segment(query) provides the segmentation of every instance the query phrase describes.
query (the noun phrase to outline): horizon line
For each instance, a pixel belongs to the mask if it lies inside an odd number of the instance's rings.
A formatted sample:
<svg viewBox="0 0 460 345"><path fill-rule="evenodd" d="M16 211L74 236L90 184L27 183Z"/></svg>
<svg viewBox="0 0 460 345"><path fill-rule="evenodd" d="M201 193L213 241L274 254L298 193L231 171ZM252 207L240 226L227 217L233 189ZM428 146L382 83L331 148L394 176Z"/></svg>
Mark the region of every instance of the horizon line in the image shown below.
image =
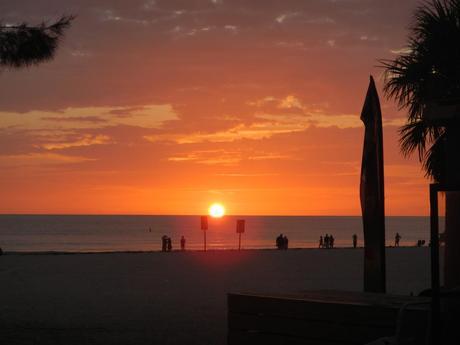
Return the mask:
<svg viewBox="0 0 460 345"><path fill-rule="evenodd" d="M136 213L4 213L0 212L0 216L142 216L163 217L167 216L174 217L208 216L212 218L209 214L158 214ZM226 214L221 218L230 217L363 217L359 214L355 215L344 215L336 214L332 215L324 214ZM431 215L403 214L389 214L384 217L428 217ZM443 217L445 215L439 215L439 217Z"/></svg>

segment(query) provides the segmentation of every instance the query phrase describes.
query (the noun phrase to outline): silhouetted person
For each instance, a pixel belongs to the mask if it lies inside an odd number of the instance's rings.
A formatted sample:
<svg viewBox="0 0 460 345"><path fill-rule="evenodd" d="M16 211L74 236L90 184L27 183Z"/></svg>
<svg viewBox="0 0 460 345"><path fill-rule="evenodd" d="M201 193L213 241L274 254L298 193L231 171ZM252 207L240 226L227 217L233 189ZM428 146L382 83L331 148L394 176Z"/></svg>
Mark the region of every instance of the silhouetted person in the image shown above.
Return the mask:
<svg viewBox="0 0 460 345"><path fill-rule="evenodd" d="M183 250L184 252L185 248L186 240L184 236L182 236L180 242L182 252Z"/></svg>
<svg viewBox="0 0 460 345"><path fill-rule="evenodd" d="M352 238L353 242L353 248L356 248L357 246L357 242L358 238L356 234L353 234Z"/></svg>
<svg viewBox="0 0 460 345"><path fill-rule="evenodd" d="M397 232L395 236L395 247L399 247L399 245L401 237L399 233Z"/></svg>
<svg viewBox="0 0 460 345"><path fill-rule="evenodd" d="M170 252L172 251L172 242L171 238L168 237L167 240L167 251Z"/></svg>
<svg viewBox="0 0 460 345"><path fill-rule="evenodd" d="M280 234L276 239L276 246L278 250L283 249L283 234Z"/></svg>
<svg viewBox="0 0 460 345"><path fill-rule="evenodd" d="M333 236L332 235L331 233L329 240L329 244L330 248L334 248L334 242L335 240Z"/></svg>
<svg viewBox="0 0 460 345"><path fill-rule="evenodd" d="M288 245L289 241L286 235L285 237L284 235L283 240L283 249L287 250L288 249Z"/></svg>
<svg viewBox="0 0 460 345"><path fill-rule="evenodd" d="M322 248L324 245L323 238L324 237L320 236L319 243L319 248Z"/></svg>
<svg viewBox="0 0 460 345"><path fill-rule="evenodd" d="M328 234L326 234L324 238L324 246L325 248L329 248L330 242L330 238Z"/></svg>
<svg viewBox="0 0 460 345"><path fill-rule="evenodd" d="M152 231L150 226L149 228L149 232L151 232Z"/></svg>
<svg viewBox="0 0 460 345"><path fill-rule="evenodd" d="M167 246L167 241L168 237L165 235L163 235L161 239L162 239L162 251L165 252L166 252Z"/></svg>

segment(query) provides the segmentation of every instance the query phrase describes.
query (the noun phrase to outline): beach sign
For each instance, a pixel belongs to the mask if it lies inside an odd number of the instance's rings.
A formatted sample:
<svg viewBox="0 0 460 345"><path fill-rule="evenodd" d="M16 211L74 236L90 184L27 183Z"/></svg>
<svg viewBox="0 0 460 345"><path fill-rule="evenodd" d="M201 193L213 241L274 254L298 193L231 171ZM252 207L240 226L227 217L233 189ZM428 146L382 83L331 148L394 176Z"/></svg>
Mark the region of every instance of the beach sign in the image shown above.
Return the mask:
<svg viewBox="0 0 460 345"><path fill-rule="evenodd" d="M201 230L208 230L208 217L206 216L201 216Z"/></svg>
<svg viewBox="0 0 460 345"><path fill-rule="evenodd" d="M201 216L201 230L203 231L204 239L204 251L207 251L207 244L206 237L206 233L208 229L208 217L206 216Z"/></svg>
<svg viewBox="0 0 460 345"><path fill-rule="evenodd" d="M236 232L240 234L245 232L245 220L243 219L238 219L237 221L237 225Z"/></svg>

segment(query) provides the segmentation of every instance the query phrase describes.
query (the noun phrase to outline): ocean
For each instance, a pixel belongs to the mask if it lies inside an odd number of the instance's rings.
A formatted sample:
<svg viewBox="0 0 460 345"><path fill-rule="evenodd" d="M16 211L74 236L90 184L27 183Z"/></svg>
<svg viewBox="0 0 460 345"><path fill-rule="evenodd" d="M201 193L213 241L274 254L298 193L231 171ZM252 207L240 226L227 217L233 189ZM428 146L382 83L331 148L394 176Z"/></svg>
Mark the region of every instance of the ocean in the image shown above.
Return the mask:
<svg viewBox="0 0 460 345"><path fill-rule="evenodd" d="M0 215L0 247L6 252L100 252L123 251L161 251L161 236L166 235L172 238L173 250L180 248L179 240L182 235L186 237L186 249L195 250L202 250L204 233L200 228L200 216L95 215ZM325 216L225 216L219 219L209 218L209 228L206 233L208 250L238 249L238 235L236 231L236 219L245 219L245 231L242 235L241 249L252 249L275 248L275 239L281 232L289 238L289 248L317 248L319 235L332 234L335 239L335 247L352 247L352 234L358 234L358 245L362 247L363 241L361 217ZM400 244L412 246L420 239L429 242L429 217L399 217L386 217L386 245L393 245L395 233L399 232L402 237Z"/></svg>

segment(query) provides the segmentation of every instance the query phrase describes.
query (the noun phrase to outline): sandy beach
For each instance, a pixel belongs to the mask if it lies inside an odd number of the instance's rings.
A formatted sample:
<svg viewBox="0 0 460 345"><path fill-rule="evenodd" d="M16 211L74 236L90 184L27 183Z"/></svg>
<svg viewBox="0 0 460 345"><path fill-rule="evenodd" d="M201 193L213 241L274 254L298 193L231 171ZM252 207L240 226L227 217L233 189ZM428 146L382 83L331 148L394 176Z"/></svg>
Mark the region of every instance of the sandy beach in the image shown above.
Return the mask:
<svg viewBox="0 0 460 345"><path fill-rule="evenodd" d="M151 253L72 254L66 255L38 254L8 254L0 257L0 337L4 344L226 344L226 293L231 292L293 293L311 289L339 289L360 291L362 287L362 249L339 249L329 250L309 249L293 250L286 251L264 250L192 252ZM387 248L387 285L389 293L402 294L416 293L429 286L429 247L416 248Z"/></svg>

